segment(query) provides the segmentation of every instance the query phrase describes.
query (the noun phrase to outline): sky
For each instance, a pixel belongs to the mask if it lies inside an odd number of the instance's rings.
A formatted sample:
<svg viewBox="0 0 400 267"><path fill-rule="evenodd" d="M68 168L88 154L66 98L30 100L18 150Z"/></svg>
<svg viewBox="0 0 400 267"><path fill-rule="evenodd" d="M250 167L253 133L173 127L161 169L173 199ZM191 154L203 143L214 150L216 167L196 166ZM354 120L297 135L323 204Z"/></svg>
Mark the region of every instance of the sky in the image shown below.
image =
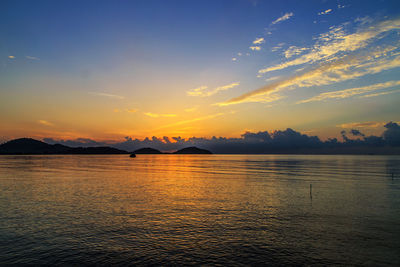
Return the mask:
<svg viewBox="0 0 400 267"><path fill-rule="evenodd" d="M246 132L272 131L291 128L306 134L319 136L323 140L333 137L340 137L343 130L357 129L368 135L380 135L389 121L400 122L400 1L263 1L259 0L205 1L12 1L2 0L0 7L0 140L25 137L71 140L81 138L102 141L119 141L126 137L142 139L146 137L239 137Z"/></svg>

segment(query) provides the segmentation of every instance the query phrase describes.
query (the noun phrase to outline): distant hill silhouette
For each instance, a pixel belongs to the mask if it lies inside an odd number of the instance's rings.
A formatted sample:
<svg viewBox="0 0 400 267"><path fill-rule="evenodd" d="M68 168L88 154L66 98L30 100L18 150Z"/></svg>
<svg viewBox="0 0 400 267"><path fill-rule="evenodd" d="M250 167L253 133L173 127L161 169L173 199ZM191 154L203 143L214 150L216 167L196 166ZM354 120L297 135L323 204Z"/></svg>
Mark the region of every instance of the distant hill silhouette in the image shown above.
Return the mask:
<svg viewBox="0 0 400 267"><path fill-rule="evenodd" d="M63 145L57 144L51 145L41 141L29 138L21 138L19 139L15 139L0 145L0 154L128 154L128 152L126 151L110 147L103 146L99 147L78 147L74 148Z"/></svg>
<svg viewBox="0 0 400 267"><path fill-rule="evenodd" d="M144 148L142 148L134 151L135 154L163 154L162 152L156 149L148 147Z"/></svg>
<svg viewBox="0 0 400 267"><path fill-rule="evenodd" d="M212 152L204 149L202 149L195 147L189 147L178 150L172 154L212 154Z"/></svg>

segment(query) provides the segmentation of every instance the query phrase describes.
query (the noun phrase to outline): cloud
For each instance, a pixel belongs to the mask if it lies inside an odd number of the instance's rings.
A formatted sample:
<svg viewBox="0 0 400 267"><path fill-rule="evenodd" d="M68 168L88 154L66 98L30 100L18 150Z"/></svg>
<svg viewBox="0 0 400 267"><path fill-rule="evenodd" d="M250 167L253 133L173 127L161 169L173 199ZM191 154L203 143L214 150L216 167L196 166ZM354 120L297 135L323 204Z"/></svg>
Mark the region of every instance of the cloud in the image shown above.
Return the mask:
<svg viewBox="0 0 400 267"><path fill-rule="evenodd" d="M8 56L9 59L15 59L15 56L9 55L11 56Z"/></svg>
<svg viewBox="0 0 400 267"><path fill-rule="evenodd" d="M238 52L240 53L237 53L238 56L242 56L242 53Z"/></svg>
<svg viewBox="0 0 400 267"><path fill-rule="evenodd" d="M322 93L318 95L308 99L297 102L298 104L302 103L306 103L316 101L320 101L330 99L341 99L350 97L356 95L358 95L377 90L396 86L400 85L400 81L387 81L389 82L375 84L367 86L360 87L330 92Z"/></svg>
<svg viewBox="0 0 400 267"><path fill-rule="evenodd" d="M384 133L383 132L383 137L388 144L394 146L400 146L400 127L397 123L393 122L390 122L383 126L386 128L386 129Z"/></svg>
<svg viewBox="0 0 400 267"><path fill-rule="evenodd" d="M285 43L280 43L278 44L270 50L273 52L275 52L281 49L282 49L282 48Z"/></svg>
<svg viewBox="0 0 400 267"><path fill-rule="evenodd" d="M208 90L207 92L208 87L207 86L203 86L187 91L187 94L191 96L197 96L206 97L211 96L218 93L218 92L228 90L237 86L241 84L238 82L233 82L233 83L226 85L214 88L213 90Z"/></svg>
<svg viewBox="0 0 400 267"><path fill-rule="evenodd" d="M350 133L355 136L360 136L364 137L365 135L358 130L356 129L351 129Z"/></svg>
<svg viewBox="0 0 400 267"><path fill-rule="evenodd" d="M254 51L260 51L261 49L261 47L259 46L251 46L248 48Z"/></svg>
<svg viewBox="0 0 400 267"><path fill-rule="evenodd" d="M89 92L90 94L99 96L113 98L120 99L124 99L125 97L117 95L107 93L101 92Z"/></svg>
<svg viewBox="0 0 400 267"><path fill-rule="evenodd" d="M198 106L194 107L184 109L185 112L193 112L197 110L198 108Z"/></svg>
<svg viewBox="0 0 400 267"><path fill-rule="evenodd" d="M282 16L273 21L271 24L273 24L273 25L283 21L287 20L294 15L291 11L290 13L286 13Z"/></svg>
<svg viewBox="0 0 400 267"><path fill-rule="evenodd" d="M155 118L162 117L175 117L178 115L174 114L160 114L148 112L144 112L143 114L149 117Z"/></svg>
<svg viewBox="0 0 400 267"><path fill-rule="evenodd" d="M348 123L337 125L337 127L340 127L345 129L354 128L376 128L384 126L387 123L385 122L381 122L371 121L369 122L356 122Z"/></svg>
<svg viewBox="0 0 400 267"><path fill-rule="evenodd" d="M311 136L289 128L285 130L251 132L247 131L240 136L231 138L214 136L210 138L197 137L193 137L186 139L179 136L175 136L170 138L165 136L160 138L154 136L150 138L147 137L141 140L127 136L124 141L111 143L103 142L99 142L89 139L61 140L57 140L45 137L44 141L52 144L59 143L71 146L101 146L108 145L129 151L133 151L140 148L146 147L150 147L158 149L162 151L171 151L190 146L196 146L201 148L208 149L215 153L234 153L241 154L276 153L317 153L321 154L342 153L366 153L376 152L381 153L386 151L393 152L390 146L395 147L400 145L400 126L394 122L384 123L385 130L381 136L366 136L358 130L352 129L349 133L360 138L355 139L351 139L346 136L346 131L342 131L344 141L340 142L335 138L324 141L320 140L317 136ZM204 117L193 119L196 120L202 120L220 116L224 113ZM169 125L168 127L173 127L194 121L188 120ZM271 166L279 166L274 162L270 162Z"/></svg>
<svg viewBox="0 0 400 267"><path fill-rule="evenodd" d="M234 57L233 56L232 61L237 61L237 59L238 58Z"/></svg>
<svg viewBox="0 0 400 267"><path fill-rule="evenodd" d="M364 98L374 97L378 96L390 94L395 93L400 91L398 90L394 90L392 91L382 92L378 93L374 93L361 96L359 97Z"/></svg>
<svg viewBox="0 0 400 267"><path fill-rule="evenodd" d="M44 120L38 120L38 123L42 125L49 126L54 126L54 124L48 121Z"/></svg>
<svg viewBox="0 0 400 267"><path fill-rule="evenodd" d="M400 67L400 55L394 52L392 47L384 49L381 48L376 51L366 54L345 56L335 61L329 61L309 70L266 85L258 89L249 92L219 104L223 106L248 102L255 102L251 99L257 95L270 95L286 89L293 89L297 87L305 87L325 85L344 81L361 77L368 74L378 73L382 71L398 67Z"/></svg>
<svg viewBox="0 0 400 267"><path fill-rule="evenodd" d="M253 42L253 44L258 45L264 43L265 41L263 37L259 37L261 38L256 38Z"/></svg>
<svg viewBox="0 0 400 267"><path fill-rule="evenodd" d="M26 56L27 59L34 60L40 60L40 58L31 56Z"/></svg>
<svg viewBox="0 0 400 267"><path fill-rule="evenodd" d="M328 14L333 10L331 9L327 9L327 10L319 12L318 15L324 15Z"/></svg>
<svg viewBox="0 0 400 267"><path fill-rule="evenodd" d="M296 56L304 52L305 51L309 50L309 48L304 47L302 48L294 46L290 46L287 50L283 52L283 53L286 58L289 58L293 56Z"/></svg>
<svg viewBox="0 0 400 267"><path fill-rule="evenodd" d="M284 69L288 67L311 63L324 60L324 61L335 60L340 52L341 54L355 51L359 49L364 48L374 40L383 38L387 32L400 29L400 19L396 19L392 20L387 20L379 23L375 26L364 29L352 34L346 34L344 31L343 25L336 27L331 27L331 31L320 35L317 39L317 41L311 49L310 47L311 52L292 60L259 70L259 73L264 73Z"/></svg>
<svg viewBox="0 0 400 267"><path fill-rule="evenodd" d="M275 77L270 77L265 79L265 81L269 82L272 81L276 80L282 77L280 76L273 76Z"/></svg>
<svg viewBox="0 0 400 267"><path fill-rule="evenodd" d="M139 110L137 109L126 109L127 112L131 113L135 113Z"/></svg>

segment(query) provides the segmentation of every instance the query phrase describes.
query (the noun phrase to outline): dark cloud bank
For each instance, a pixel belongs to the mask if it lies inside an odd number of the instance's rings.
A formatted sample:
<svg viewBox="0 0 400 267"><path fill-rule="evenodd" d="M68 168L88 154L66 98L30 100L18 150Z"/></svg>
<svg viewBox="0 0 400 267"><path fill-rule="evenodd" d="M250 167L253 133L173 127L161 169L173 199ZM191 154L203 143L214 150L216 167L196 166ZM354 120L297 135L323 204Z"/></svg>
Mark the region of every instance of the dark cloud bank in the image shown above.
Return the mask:
<svg viewBox="0 0 400 267"><path fill-rule="evenodd" d="M386 129L381 136L366 136L358 130L353 129L348 132L342 131L343 142L334 138L326 141L322 141L316 136L309 136L301 133L289 128L283 131L266 132L268 131L254 133L246 132L239 138L212 137L211 139L193 137L188 139L184 139L180 137L172 137L172 140L167 137L160 138L154 137L142 140L125 137L125 141L114 144L99 142L90 139L58 140L46 137L43 141L50 144L60 143L68 146L75 147L81 146L85 147L94 146L102 146L106 145L125 150L130 151L145 147L149 147L164 151L172 151L190 146L195 146L212 151L213 153L230 154L257 154L280 153L291 153L300 154L304 153L315 154L400 154L400 127L397 123L389 122L384 126Z"/></svg>

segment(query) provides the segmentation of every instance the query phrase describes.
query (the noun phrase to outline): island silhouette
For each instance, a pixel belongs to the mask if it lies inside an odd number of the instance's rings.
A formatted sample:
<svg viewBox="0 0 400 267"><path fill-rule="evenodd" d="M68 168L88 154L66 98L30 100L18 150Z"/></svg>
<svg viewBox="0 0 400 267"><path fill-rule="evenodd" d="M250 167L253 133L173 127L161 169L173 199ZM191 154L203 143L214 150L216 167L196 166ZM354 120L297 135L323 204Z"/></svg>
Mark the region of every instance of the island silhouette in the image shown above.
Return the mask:
<svg viewBox="0 0 400 267"><path fill-rule="evenodd" d="M60 144L48 144L44 142L30 138L20 138L12 140L0 145L0 155L45 155L68 154L87 154L85 155L94 154L130 154L131 157L135 157L138 154L213 154L209 151L195 147L190 147L184 148L172 153L164 153L156 149L147 147L139 149L133 152L131 152L107 146L85 147L71 147Z"/></svg>

